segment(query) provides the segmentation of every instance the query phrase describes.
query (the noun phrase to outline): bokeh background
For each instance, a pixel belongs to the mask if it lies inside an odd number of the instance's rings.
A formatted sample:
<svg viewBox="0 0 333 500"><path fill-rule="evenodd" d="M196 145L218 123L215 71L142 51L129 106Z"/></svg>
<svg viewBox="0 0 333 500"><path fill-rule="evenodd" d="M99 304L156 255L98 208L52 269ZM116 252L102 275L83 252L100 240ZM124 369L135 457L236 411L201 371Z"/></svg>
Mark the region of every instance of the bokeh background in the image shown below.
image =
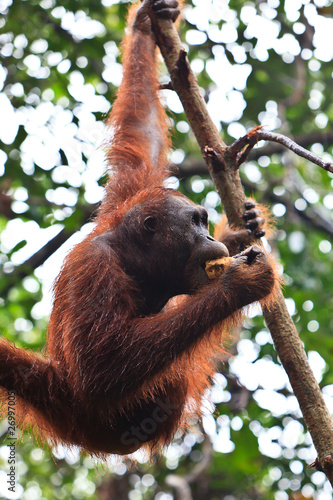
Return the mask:
<svg viewBox="0 0 333 500"><path fill-rule="evenodd" d="M67 251L93 228L92 215L102 197L105 177L104 147L108 136L103 123L122 78L120 43L124 33L128 3L111 0L0 0L0 267L0 334L22 347L41 350L45 344L47 321L52 299L51 287ZM159 461L151 462L140 453L135 453L135 465L113 457L105 465L90 457L81 457L77 449L43 447L24 434L16 448L17 492L9 492L6 484L8 468L7 421L0 422L0 498L45 499L214 500L273 500L332 499L332 491L323 474L307 466L317 458L297 403L276 354L259 308L252 306L242 328L236 333L203 404L205 417L185 436L178 436ZM213 119L228 145L257 124L287 135L328 161L332 161L333 129L333 8L331 0L187 0L179 29L192 66ZM284 294L329 409L333 412L333 248L333 175L275 144L260 143L240 171L247 194L270 206L275 218L275 237L266 242L281 263L284 279ZM175 93L165 89L161 93L173 125L173 151L170 158L175 174L167 182L207 208L213 225L221 216L222 208L186 120L181 103ZM167 72L161 63L161 82L168 82Z"/></svg>

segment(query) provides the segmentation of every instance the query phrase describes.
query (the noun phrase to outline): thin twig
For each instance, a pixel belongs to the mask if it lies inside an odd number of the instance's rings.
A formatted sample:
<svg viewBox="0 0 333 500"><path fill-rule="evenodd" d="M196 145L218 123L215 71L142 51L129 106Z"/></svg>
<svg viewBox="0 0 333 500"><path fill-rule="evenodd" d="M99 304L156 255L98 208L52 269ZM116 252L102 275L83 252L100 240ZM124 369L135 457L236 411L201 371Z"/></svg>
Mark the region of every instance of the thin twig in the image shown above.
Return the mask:
<svg viewBox="0 0 333 500"><path fill-rule="evenodd" d="M235 168L239 168L239 166L247 160L249 155L253 148L259 141L258 136L258 132L263 128L260 126L256 126L249 131L246 135L238 139L228 148L230 153L234 158L234 162Z"/></svg>
<svg viewBox="0 0 333 500"><path fill-rule="evenodd" d="M173 86L171 81L168 81L170 82L160 84L160 90L174 90Z"/></svg>
<svg viewBox="0 0 333 500"><path fill-rule="evenodd" d="M295 153L299 156L303 157L308 160L324 169L326 171L333 173L333 162L326 162L311 152L305 149L289 138L281 134L265 131L260 129L255 133L257 133L259 140L266 140L276 142L283 145Z"/></svg>
<svg viewBox="0 0 333 500"><path fill-rule="evenodd" d="M169 474L166 478L165 480L166 484L174 489L176 494L176 500L193 500L191 489L188 482L184 477L176 475L177 474Z"/></svg>
<svg viewBox="0 0 333 500"><path fill-rule="evenodd" d="M203 444L202 451L203 456L201 460L186 476L182 476L171 474L166 477L166 484L174 489L176 493L176 500L191 500L193 499L191 491L190 484L195 483L206 470L210 466L213 454L213 446L209 437L207 435Z"/></svg>
<svg viewBox="0 0 333 500"><path fill-rule="evenodd" d="M207 435L203 444L202 451L202 457L200 461L185 477L190 484L195 482L207 469L210 466L214 450L210 439Z"/></svg>
<svg viewBox="0 0 333 500"><path fill-rule="evenodd" d="M326 162L313 153L304 148L288 137L284 135L263 130L261 126L257 126L252 129L244 136L236 140L230 147L231 154L236 158L236 166L239 166L246 161L254 146L261 140L276 142L284 146L292 151L299 156L303 157L308 160L324 169L326 171L333 173L333 162Z"/></svg>
<svg viewBox="0 0 333 500"><path fill-rule="evenodd" d="M333 130L329 130L325 132L320 131L316 131L306 134L301 134L294 137L295 142L302 147L305 148L309 147L316 143L322 144L327 147L333 144ZM284 146L281 144L270 142L272 143L268 143L263 147L259 147L252 151L250 158L256 160L263 156L270 156L274 154L282 154L284 150Z"/></svg>

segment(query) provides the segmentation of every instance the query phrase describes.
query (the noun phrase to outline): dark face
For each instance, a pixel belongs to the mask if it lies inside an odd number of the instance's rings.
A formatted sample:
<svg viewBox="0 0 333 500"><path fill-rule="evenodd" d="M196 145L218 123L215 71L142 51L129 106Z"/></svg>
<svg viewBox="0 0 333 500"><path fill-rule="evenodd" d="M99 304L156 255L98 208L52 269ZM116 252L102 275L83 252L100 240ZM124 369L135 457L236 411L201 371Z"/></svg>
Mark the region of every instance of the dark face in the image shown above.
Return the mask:
<svg viewBox="0 0 333 500"><path fill-rule="evenodd" d="M139 285L144 305L139 307L146 313L156 312L161 309L170 298L176 295L191 293L210 282L204 270L206 261L228 256L228 251L225 245L215 240L209 235L207 211L203 207L196 205L184 196L170 194L154 201L150 199L135 206L130 209L118 227L114 230L110 236L109 242L117 252L122 261L126 273Z"/></svg>
<svg viewBox="0 0 333 500"><path fill-rule="evenodd" d="M183 267L182 279L182 283L184 287L184 293L190 293L210 282L204 269L206 262L229 255L226 246L209 235L207 209L193 203L185 197L181 197L175 196L170 198L168 202L169 226L176 244L178 248L175 257L181 258Z"/></svg>

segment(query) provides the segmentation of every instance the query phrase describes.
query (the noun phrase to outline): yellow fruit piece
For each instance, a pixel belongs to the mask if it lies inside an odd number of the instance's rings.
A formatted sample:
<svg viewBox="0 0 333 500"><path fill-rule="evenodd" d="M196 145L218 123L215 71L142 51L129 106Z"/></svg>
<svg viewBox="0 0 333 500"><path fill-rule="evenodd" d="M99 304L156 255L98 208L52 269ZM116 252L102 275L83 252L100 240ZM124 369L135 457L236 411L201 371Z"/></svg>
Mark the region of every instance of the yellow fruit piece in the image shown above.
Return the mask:
<svg viewBox="0 0 333 500"><path fill-rule="evenodd" d="M207 261L205 265L205 271L209 279L214 279L220 276L224 273L226 269L231 263L234 260L233 257L224 257L219 259Z"/></svg>

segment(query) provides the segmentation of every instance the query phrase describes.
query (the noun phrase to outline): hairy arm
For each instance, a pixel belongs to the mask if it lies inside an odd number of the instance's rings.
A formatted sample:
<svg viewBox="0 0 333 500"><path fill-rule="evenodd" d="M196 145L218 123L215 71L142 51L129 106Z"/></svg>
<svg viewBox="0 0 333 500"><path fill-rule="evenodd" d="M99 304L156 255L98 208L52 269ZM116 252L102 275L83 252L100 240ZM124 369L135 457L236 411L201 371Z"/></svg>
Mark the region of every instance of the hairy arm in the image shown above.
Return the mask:
<svg viewBox="0 0 333 500"><path fill-rule="evenodd" d="M156 44L152 33L149 15L150 3L146 0L136 12L136 5L131 10L129 16L129 31L123 43L123 78L116 101L112 107L107 123L111 128L111 138L107 153L108 162L112 169L116 169L117 180L120 184L124 175L124 182L134 195L139 189L151 184L158 185L164 178L164 172L167 162L167 154L170 145L167 130L167 118L159 99L159 83L157 69ZM131 175L131 181L132 187L128 186L128 175ZM130 173L127 169L133 169Z"/></svg>
<svg viewBox="0 0 333 500"><path fill-rule="evenodd" d="M124 287L124 293L120 294L120 283L115 283L105 274L105 283L99 283L99 290L103 290L103 303L99 300L90 306L94 311L96 319L85 334L79 333L73 336L73 329L77 330L80 321L83 326L88 324L83 317L77 319L74 313L68 325L68 332L72 331L71 338L71 352L67 355L73 359L76 352L78 383L82 382L86 390L92 393L107 392L116 402L125 394L129 394L139 389L143 383L167 367L205 335L217 324L237 312L244 306L265 296L270 292L274 284L275 276L265 254L258 248L257 258L249 265L247 257L239 257L230 266L224 275L187 299L182 305L171 310L146 317L135 317L135 310ZM102 293L96 289L95 293L91 290L87 290L88 295L98 297ZM78 374L84 374L84 381Z"/></svg>

